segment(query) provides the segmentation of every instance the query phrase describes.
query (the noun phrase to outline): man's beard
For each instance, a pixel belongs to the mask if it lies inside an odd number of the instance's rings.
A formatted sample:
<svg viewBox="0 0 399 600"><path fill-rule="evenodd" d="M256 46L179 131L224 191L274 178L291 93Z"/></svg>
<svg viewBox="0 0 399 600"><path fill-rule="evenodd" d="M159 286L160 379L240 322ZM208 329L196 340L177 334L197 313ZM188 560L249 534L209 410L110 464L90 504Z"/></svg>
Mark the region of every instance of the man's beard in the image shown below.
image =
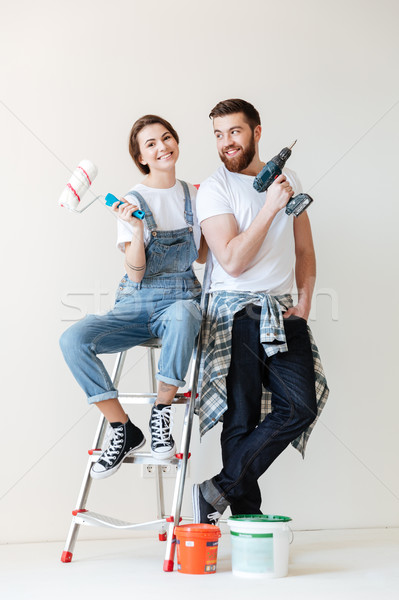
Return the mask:
<svg viewBox="0 0 399 600"><path fill-rule="evenodd" d="M251 140L247 147L231 145L223 149L222 153L219 153L220 158L225 165L228 170L232 172L239 173L246 169L249 165L253 159L255 155L255 140L253 134ZM233 148L241 148L241 152L237 156L230 158L224 153Z"/></svg>

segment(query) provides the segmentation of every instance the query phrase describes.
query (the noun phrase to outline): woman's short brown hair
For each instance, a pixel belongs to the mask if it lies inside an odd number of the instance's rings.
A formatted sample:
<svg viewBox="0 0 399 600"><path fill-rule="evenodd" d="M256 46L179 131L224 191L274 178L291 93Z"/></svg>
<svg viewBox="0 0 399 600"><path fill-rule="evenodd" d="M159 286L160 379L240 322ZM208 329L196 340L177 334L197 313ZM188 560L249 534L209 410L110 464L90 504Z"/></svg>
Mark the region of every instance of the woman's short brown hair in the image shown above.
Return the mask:
<svg viewBox="0 0 399 600"><path fill-rule="evenodd" d="M161 117L154 115L145 115L135 122L132 127L129 138L129 152L134 162L140 171L144 174L149 174L150 170L148 166L141 164L139 160L140 152L139 144L137 138L140 131L146 126L159 123L167 129L175 139L178 144L179 142L179 137L177 133L170 123Z"/></svg>

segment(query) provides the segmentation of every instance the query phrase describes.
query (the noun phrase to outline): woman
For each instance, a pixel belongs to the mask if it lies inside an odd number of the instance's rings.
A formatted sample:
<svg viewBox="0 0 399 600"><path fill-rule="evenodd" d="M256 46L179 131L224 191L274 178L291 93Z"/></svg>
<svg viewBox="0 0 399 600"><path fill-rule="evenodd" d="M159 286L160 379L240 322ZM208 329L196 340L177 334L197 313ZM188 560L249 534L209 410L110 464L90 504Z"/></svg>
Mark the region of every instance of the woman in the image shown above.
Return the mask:
<svg viewBox="0 0 399 600"><path fill-rule="evenodd" d="M171 404L178 388L185 385L185 377L201 321L200 298L201 288L192 268L193 261L205 263L207 249L196 220L194 203L196 191L194 187L176 179L175 167L179 154L179 136L169 122L155 115L146 115L134 123L129 137L129 151L137 167L146 176L141 184L137 185L121 201L114 204L113 210L118 216L118 247L124 252L126 273L119 285L114 308L105 315L90 315L68 329L62 336L60 342L65 359L77 381L86 393L90 404L96 404L113 428L113 436L109 445L91 469L91 476L96 479L108 477L119 468L124 459L146 443L141 430L132 423L118 400L118 393L97 354L119 352L157 337L162 338L162 348L158 366L158 390L150 421L151 451L155 458L170 458L175 452L175 444L171 432ZM145 212L144 221L134 217L133 212L139 208Z"/></svg>

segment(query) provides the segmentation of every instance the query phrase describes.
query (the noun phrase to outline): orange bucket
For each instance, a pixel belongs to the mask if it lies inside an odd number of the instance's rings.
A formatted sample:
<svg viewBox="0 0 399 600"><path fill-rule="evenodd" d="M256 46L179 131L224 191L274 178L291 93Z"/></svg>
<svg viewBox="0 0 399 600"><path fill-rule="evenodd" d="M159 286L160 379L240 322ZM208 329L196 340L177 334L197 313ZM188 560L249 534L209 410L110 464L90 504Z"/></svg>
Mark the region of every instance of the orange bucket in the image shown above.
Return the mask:
<svg viewBox="0 0 399 600"><path fill-rule="evenodd" d="M177 557L178 569L181 573L192 574L208 574L216 572L218 541L221 536L221 532L218 526L206 524L192 524L188 525L177 526L175 530L177 549Z"/></svg>

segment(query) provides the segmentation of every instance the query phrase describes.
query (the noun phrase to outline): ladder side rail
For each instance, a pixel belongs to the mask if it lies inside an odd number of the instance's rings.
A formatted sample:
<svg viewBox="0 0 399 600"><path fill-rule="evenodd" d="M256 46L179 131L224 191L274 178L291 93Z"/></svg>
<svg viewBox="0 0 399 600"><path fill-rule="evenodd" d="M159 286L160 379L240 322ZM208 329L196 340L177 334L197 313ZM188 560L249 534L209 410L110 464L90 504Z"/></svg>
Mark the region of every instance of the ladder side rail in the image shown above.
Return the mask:
<svg viewBox="0 0 399 600"><path fill-rule="evenodd" d="M76 510L84 510L93 481L90 475L93 460L89 457L83 477L76 504ZM70 563L79 531L80 524L76 522L75 517L73 517L65 544L61 561ZM103 441L107 425L105 418L101 413L95 435L93 440L92 449L99 448ZM126 355L126 351L118 353L113 369L112 378L114 386L118 386Z"/></svg>
<svg viewBox="0 0 399 600"><path fill-rule="evenodd" d="M171 520L169 524L167 536L167 543L164 562L164 571L173 571L176 542L174 528L179 524L187 469L187 465L196 398L200 365L203 333L208 302L208 293L203 293L201 300L201 307L203 311L203 319L193 357L194 367L192 372L190 385L191 389L191 396L189 401L186 406L182 433L181 448L182 457L179 463L173 497L171 515Z"/></svg>
<svg viewBox="0 0 399 600"><path fill-rule="evenodd" d="M121 375L124 365L127 353L127 351L123 351L118 353L116 358L111 377L114 387L116 388L118 387ZM103 415L101 413L98 426L93 440L92 449L97 449L101 447L103 442L108 423ZM83 506L77 506L80 509L85 507ZM93 460L89 460L90 466ZM87 494L86 497L87 500Z"/></svg>
<svg viewBox="0 0 399 600"><path fill-rule="evenodd" d="M155 481L156 491L157 513L157 518L162 519L165 514L164 497L164 490L162 472L162 467L159 465L155 465ZM156 366L155 361L155 348L150 346L148 349L148 362L150 386L152 393L157 394Z"/></svg>

